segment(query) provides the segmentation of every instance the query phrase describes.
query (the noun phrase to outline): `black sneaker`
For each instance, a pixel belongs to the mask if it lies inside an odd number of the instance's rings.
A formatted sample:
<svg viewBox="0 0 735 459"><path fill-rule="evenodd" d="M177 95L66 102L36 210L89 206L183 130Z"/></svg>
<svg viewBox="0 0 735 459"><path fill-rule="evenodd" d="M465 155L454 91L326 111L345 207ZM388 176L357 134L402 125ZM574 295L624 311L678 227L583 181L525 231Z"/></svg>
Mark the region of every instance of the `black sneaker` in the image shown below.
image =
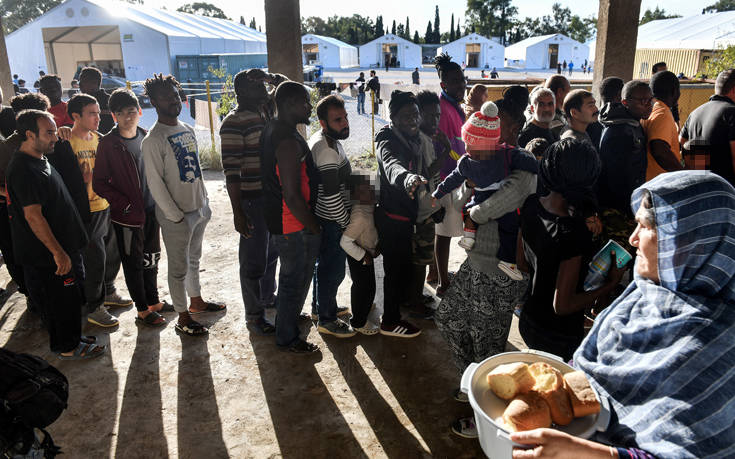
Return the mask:
<svg viewBox="0 0 735 459"><path fill-rule="evenodd" d="M316 345L303 340L299 338L290 345L288 346L279 346L279 349L283 351L298 354L309 354L314 353L319 351L319 347Z"/></svg>
<svg viewBox="0 0 735 459"><path fill-rule="evenodd" d="M413 338L417 336L421 333L421 329L415 326L408 322L400 320L395 324L390 325L382 323L380 327L380 334L388 336L398 337L403 338Z"/></svg>

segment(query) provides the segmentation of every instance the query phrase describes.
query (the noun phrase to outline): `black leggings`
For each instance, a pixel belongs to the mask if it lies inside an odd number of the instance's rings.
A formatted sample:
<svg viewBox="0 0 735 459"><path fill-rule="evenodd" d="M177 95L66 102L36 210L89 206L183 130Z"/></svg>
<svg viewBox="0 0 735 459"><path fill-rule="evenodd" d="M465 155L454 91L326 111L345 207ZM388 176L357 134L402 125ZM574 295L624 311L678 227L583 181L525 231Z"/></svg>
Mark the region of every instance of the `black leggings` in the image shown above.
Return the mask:
<svg viewBox="0 0 735 459"><path fill-rule="evenodd" d="M351 307L353 316L351 320L351 325L357 328L365 326L367 319L375 297L376 289L376 285L374 263L367 265L363 265L362 261L353 259L349 254L347 258L350 271L350 275L352 280L351 293Z"/></svg>

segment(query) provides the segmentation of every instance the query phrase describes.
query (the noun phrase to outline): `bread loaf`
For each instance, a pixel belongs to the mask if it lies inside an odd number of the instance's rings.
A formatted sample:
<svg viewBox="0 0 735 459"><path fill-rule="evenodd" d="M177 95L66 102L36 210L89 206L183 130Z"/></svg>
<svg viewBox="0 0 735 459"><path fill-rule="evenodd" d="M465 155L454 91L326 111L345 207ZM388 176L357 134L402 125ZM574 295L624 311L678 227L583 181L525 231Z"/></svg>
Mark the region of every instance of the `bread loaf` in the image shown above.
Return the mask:
<svg viewBox="0 0 735 459"><path fill-rule="evenodd" d="M525 393L531 390L535 382L533 376L531 375L527 364L521 362L517 362L498 366L487 375L488 384L495 395L504 400L510 400L519 394Z"/></svg>
<svg viewBox="0 0 735 459"><path fill-rule="evenodd" d="M534 391L539 393L549 406L552 421L558 425L567 425L572 422L574 415L569 397L564 387L564 379L560 371L548 364L541 362L537 362L529 366L529 371L535 379Z"/></svg>
<svg viewBox="0 0 735 459"><path fill-rule="evenodd" d="M525 431L540 428L550 427L552 423L549 406L541 396L533 392L520 395L510 402L503 414L503 423L512 431Z"/></svg>
<svg viewBox="0 0 735 459"><path fill-rule="evenodd" d="M565 385L571 404L574 416L581 417L600 412L600 404L583 371L574 371L564 375Z"/></svg>

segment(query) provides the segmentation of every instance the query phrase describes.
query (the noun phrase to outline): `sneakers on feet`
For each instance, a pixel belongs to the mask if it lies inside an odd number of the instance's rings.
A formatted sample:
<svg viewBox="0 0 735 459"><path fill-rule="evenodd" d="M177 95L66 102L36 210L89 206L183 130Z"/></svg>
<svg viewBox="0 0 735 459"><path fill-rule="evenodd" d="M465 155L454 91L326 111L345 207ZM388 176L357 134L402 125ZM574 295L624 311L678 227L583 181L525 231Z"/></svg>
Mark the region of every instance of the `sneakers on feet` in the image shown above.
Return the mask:
<svg viewBox="0 0 735 459"><path fill-rule="evenodd" d="M475 423L475 421L473 417L459 419L451 424L451 431L457 435L461 436L461 437L473 439L478 437L477 429Z"/></svg>
<svg viewBox="0 0 735 459"><path fill-rule="evenodd" d="M299 338L295 342L288 346L279 346L279 349L283 351L298 354L309 354L314 353L319 351L319 347L316 345L303 340Z"/></svg>
<svg viewBox="0 0 735 459"><path fill-rule="evenodd" d="M459 246L468 251L470 251L473 247L475 243L475 239L465 236L463 236L460 240L458 244Z"/></svg>
<svg viewBox="0 0 735 459"><path fill-rule="evenodd" d="M498 268L506 274L510 279L518 281L523 280L523 274L518 268L516 264L510 263L503 261L499 261Z"/></svg>
<svg viewBox="0 0 735 459"><path fill-rule="evenodd" d="M377 325L369 321L367 321L364 326L360 327L354 327L354 330L364 335L374 335L379 333L380 327Z"/></svg>
<svg viewBox="0 0 735 459"><path fill-rule="evenodd" d="M421 329L408 322L400 320L395 324L388 324L382 323L380 327L380 334L390 336L404 338L412 338L417 336L421 333Z"/></svg>
<svg viewBox="0 0 735 459"><path fill-rule="evenodd" d="M337 309L336 316L340 318L348 317L352 317L352 315L349 308L347 307L337 307ZM315 321L319 320L318 314L313 312L311 314L311 321Z"/></svg>
<svg viewBox="0 0 735 459"><path fill-rule="evenodd" d="M348 324L338 319L331 322L324 323L320 323L317 328L320 333L332 335L339 338L346 338L353 337L357 332Z"/></svg>
<svg viewBox="0 0 735 459"><path fill-rule="evenodd" d="M118 307L124 307L131 306L133 303L132 299L123 297L117 292L113 292L113 293L106 295L104 304L107 306Z"/></svg>
<svg viewBox="0 0 735 459"><path fill-rule="evenodd" d="M114 327L119 325L119 321L116 317L112 316L104 306L101 306L95 311L89 314L87 317L88 322L101 327Z"/></svg>

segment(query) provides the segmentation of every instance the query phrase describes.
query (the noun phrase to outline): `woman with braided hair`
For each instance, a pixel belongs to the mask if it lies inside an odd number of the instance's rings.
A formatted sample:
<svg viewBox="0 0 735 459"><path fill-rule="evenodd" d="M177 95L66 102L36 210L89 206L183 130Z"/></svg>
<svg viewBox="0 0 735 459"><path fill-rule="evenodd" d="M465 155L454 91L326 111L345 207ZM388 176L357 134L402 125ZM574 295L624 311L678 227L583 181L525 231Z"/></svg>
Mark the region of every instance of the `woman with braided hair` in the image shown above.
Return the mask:
<svg viewBox="0 0 735 459"><path fill-rule="evenodd" d="M519 326L520 332L528 347L557 355L568 361L584 337L584 309L593 305L596 300L611 293L620 281L625 270L612 266L603 287L584 293L582 286L587 267L593 253L592 234L586 226L581 210L588 207L602 165L592 146L567 137L553 144L546 151L540 165L539 180L549 192L546 196L531 195L521 208L521 241L523 250L518 251L518 264L521 269L530 268L532 278L530 294L522 309Z"/></svg>

